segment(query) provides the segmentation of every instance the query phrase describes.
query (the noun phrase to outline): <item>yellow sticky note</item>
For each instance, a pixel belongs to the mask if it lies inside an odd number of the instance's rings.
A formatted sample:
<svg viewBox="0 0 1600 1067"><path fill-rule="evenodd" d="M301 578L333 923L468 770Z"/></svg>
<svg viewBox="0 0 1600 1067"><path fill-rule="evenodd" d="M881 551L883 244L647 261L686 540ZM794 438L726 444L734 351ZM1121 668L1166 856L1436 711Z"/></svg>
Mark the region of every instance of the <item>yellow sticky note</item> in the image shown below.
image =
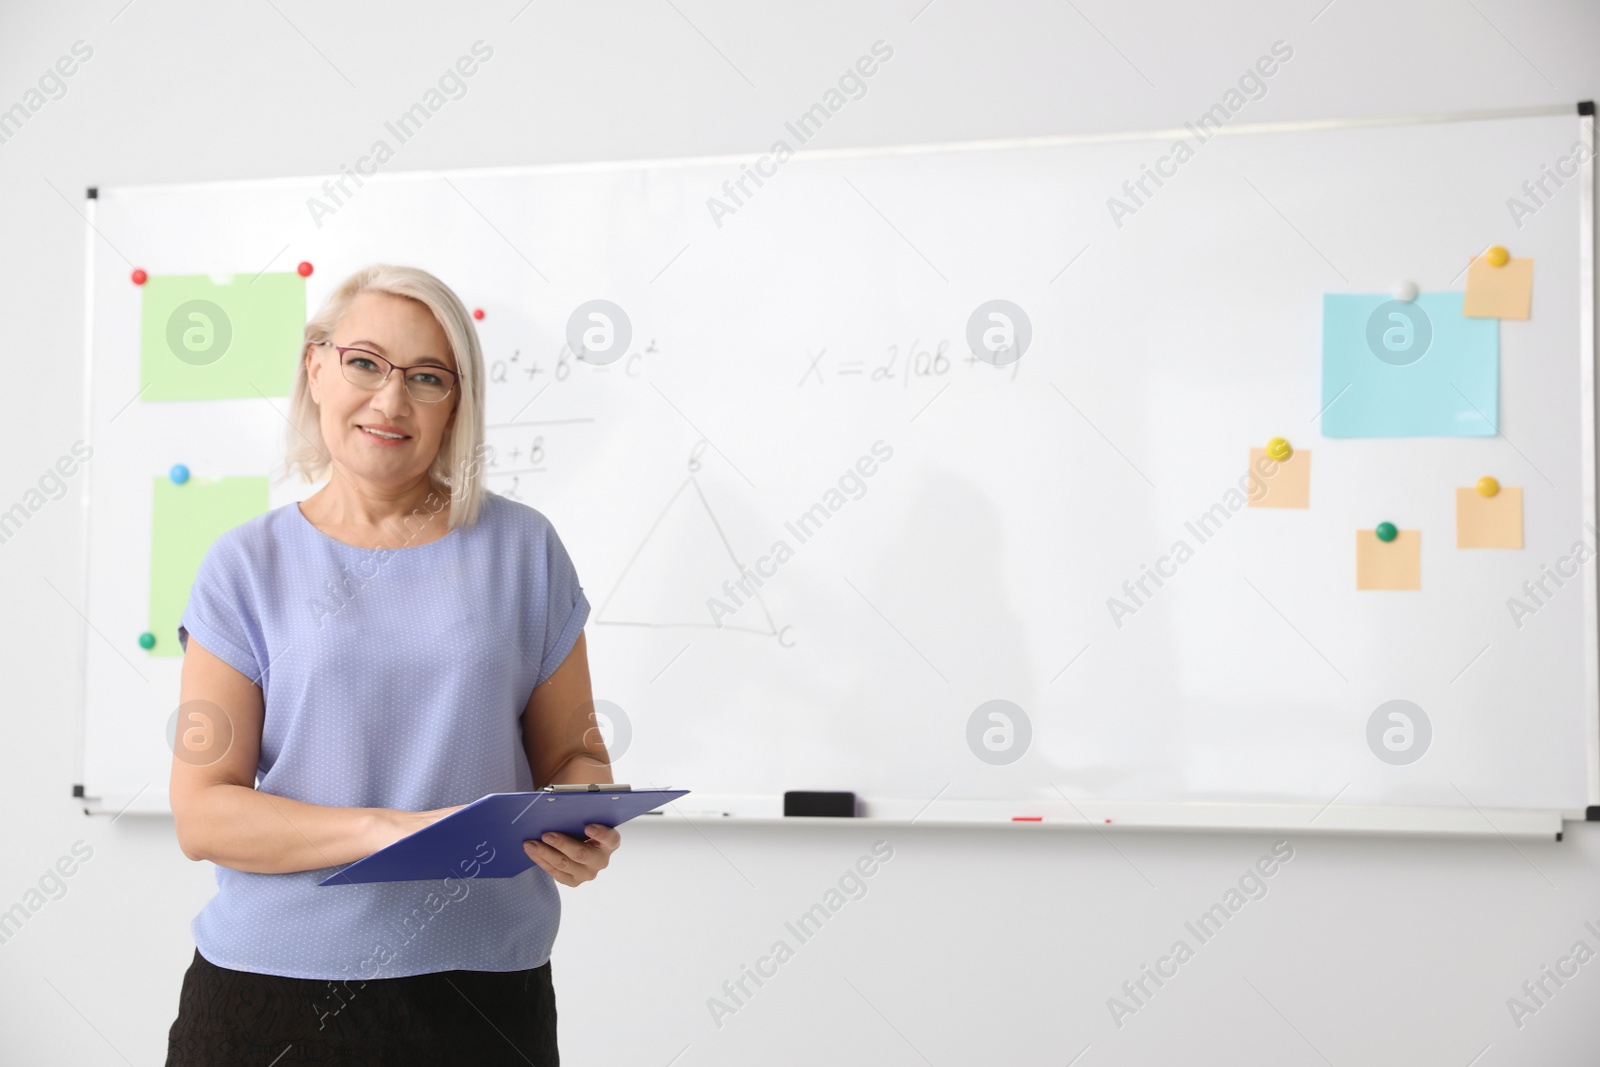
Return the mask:
<svg viewBox="0 0 1600 1067"><path fill-rule="evenodd" d="M1510 548L1519 549L1523 547L1522 504L1522 488L1501 487L1495 496L1485 498L1474 488L1456 488L1456 532L1458 548Z"/></svg>
<svg viewBox="0 0 1600 1067"><path fill-rule="evenodd" d="M1309 506L1309 492L1311 451L1295 448L1287 460L1274 461L1263 448L1250 448L1249 468L1257 476L1251 480L1252 492L1249 507L1305 508ZM1255 498L1257 479L1267 487L1259 500Z"/></svg>
<svg viewBox="0 0 1600 1067"><path fill-rule="evenodd" d="M1466 317L1477 317L1527 320L1530 316L1532 279L1534 261L1530 258L1510 258L1502 267L1491 266L1481 255L1469 264L1462 314Z"/></svg>
<svg viewBox="0 0 1600 1067"><path fill-rule="evenodd" d="M1356 530L1356 590L1420 590L1420 530L1399 530L1394 540L1389 542L1381 541L1373 529Z"/></svg>

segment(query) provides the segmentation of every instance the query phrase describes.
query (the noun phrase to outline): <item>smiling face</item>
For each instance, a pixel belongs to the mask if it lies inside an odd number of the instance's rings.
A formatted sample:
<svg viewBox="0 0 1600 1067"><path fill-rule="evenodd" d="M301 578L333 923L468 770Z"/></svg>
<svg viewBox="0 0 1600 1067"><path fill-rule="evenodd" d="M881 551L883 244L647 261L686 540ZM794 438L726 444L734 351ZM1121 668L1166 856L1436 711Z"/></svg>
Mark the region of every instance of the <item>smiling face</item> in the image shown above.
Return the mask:
<svg viewBox="0 0 1600 1067"><path fill-rule="evenodd" d="M458 385L445 400L429 403L416 400L407 392L399 366L413 367L412 375L420 373L417 364L432 364L453 371L458 370L443 329L425 305L413 300L370 290L357 295L331 335L332 345L362 348L377 353L397 365L380 388L371 390L347 380L340 366L339 353L330 345L312 345L306 354L309 393L318 406L321 432L335 466L367 482L404 486L425 478L452 423L461 393ZM370 369L370 362L351 352L359 368Z"/></svg>

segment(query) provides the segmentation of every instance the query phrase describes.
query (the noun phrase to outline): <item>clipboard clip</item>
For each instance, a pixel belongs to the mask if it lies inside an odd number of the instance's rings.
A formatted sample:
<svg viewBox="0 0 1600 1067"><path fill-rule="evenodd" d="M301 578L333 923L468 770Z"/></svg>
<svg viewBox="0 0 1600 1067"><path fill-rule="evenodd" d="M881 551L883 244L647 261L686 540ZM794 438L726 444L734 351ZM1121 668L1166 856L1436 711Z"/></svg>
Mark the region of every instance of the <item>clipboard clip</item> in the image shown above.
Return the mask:
<svg viewBox="0 0 1600 1067"><path fill-rule="evenodd" d="M564 793L585 792L613 792L632 791L628 784L604 784L590 783L588 784L552 784L544 787L539 791L546 792Z"/></svg>

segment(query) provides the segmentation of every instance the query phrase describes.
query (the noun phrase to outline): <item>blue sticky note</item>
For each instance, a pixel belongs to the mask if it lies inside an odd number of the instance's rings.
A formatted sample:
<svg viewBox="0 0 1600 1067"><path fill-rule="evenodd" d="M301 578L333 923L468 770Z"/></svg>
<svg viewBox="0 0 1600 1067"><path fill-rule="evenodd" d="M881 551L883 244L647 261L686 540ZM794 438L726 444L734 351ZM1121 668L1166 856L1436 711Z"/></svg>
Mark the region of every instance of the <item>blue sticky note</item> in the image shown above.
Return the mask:
<svg viewBox="0 0 1600 1067"><path fill-rule="evenodd" d="M1323 312L1322 408L1321 433L1329 437L1417 437L1494 436L1498 421L1498 320L1463 317L1463 294L1459 292L1422 293L1412 302L1397 301L1386 295L1324 294Z"/></svg>

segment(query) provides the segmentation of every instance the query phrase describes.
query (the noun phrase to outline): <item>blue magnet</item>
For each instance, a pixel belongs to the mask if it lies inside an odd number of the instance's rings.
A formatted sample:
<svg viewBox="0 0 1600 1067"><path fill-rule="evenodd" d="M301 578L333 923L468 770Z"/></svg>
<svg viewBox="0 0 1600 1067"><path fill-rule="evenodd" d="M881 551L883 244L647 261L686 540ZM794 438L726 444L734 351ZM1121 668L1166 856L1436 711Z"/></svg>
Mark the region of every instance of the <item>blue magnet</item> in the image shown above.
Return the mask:
<svg viewBox="0 0 1600 1067"><path fill-rule="evenodd" d="M190 472L186 465L182 464L175 464L170 468L169 475L170 480L175 484L180 485L184 484L190 478Z"/></svg>

